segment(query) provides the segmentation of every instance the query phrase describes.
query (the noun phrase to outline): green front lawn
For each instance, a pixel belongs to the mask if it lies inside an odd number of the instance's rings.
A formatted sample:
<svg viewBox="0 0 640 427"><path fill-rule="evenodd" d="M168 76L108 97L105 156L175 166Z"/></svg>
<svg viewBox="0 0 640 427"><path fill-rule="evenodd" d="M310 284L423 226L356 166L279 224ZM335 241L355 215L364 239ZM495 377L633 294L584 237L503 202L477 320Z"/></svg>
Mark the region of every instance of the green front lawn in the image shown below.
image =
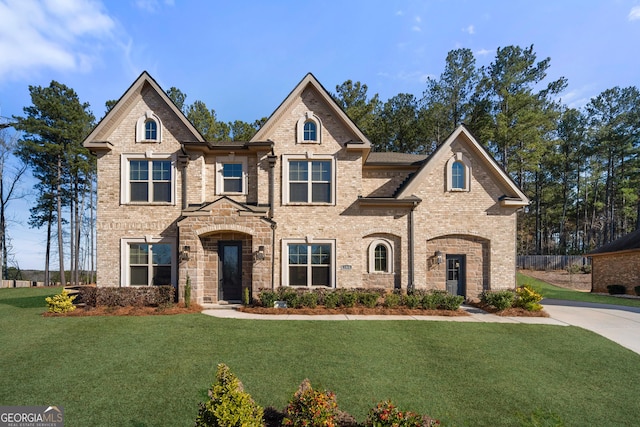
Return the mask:
<svg viewBox="0 0 640 427"><path fill-rule="evenodd" d="M313 386L334 390L341 408L362 420L368 408L381 399L391 399L402 407L439 418L445 426L635 425L640 411L640 384L632 374L640 362L640 356L595 334L579 328L540 325L463 323L443 321L259 321L220 319L199 314L189 315L134 317L42 317L45 297L58 289L0 289L0 362L0 405L63 405L67 426L192 426L199 402L205 399L218 362L227 363L260 405L282 408L304 378L309 378Z"/></svg>
<svg viewBox="0 0 640 427"><path fill-rule="evenodd" d="M630 299L604 295L599 295L558 287L553 285L518 272L517 277L518 285L529 284L546 298L594 303L609 304L625 306L640 307L640 299Z"/></svg>

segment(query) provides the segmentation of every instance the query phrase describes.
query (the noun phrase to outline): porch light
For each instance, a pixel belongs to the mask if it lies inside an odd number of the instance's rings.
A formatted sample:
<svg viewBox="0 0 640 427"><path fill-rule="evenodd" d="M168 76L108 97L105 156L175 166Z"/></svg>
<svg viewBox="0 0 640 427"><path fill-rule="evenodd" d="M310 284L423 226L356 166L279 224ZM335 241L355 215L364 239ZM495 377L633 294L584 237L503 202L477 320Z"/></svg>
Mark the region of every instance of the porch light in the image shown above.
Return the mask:
<svg viewBox="0 0 640 427"><path fill-rule="evenodd" d="M436 260L437 264L441 264L443 261L443 255L441 251L437 250L434 255L435 255Z"/></svg>
<svg viewBox="0 0 640 427"><path fill-rule="evenodd" d="M265 258L265 247L262 245L261 244L258 248L258 250L255 254L255 259L258 260L264 260Z"/></svg>
<svg viewBox="0 0 640 427"><path fill-rule="evenodd" d="M180 253L180 260L183 261L188 261L190 258L190 246L185 245Z"/></svg>

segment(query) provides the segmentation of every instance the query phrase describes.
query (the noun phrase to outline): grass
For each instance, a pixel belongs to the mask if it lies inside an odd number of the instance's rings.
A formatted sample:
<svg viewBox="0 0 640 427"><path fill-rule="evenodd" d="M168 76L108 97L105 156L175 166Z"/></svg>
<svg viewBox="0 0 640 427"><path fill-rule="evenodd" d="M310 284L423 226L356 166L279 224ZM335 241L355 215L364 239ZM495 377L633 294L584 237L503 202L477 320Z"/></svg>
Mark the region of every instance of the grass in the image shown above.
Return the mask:
<svg viewBox="0 0 640 427"><path fill-rule="evenodd" d="M640 401L631 397L640 394L640 384L630 372L636 371L640 356L608 340L580 328L539 325L409 321L256 321L214 318L200 314L138 317L43 317L44 298L58 289L0 289L0 357L3 367L0 377L0 405L63 405L67 426L193 426L198 402L206 399L206 391L214 378L217 363L226 362L260 405L283 408L303 379L308 377L315 388L326 388L336 392L340 408L363 420L368 408L381 399L391 399L405 409L425 413L441 420L444 426L637 425Z"/></svg>
<svg viewBox="0 0 640 427"><path fill-rule="evenodd" d="M633 299L602 295L592 294L588 292L582 292L564 288L558 287L538 279L533 278L522 273L518 272L517 279L519 285L528 284L532 286L536 291L540 293L546 298L594 303L618 305L636 307L640 307L640 299Z"/></svg>

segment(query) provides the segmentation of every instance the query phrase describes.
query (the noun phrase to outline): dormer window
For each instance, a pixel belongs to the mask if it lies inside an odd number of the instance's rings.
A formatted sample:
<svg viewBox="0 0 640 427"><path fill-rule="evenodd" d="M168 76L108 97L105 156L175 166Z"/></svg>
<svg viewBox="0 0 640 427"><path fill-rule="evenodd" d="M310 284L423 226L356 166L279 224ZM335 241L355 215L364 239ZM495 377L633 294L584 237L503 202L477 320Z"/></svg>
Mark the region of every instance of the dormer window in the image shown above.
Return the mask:
<svg viewBox="0 0 640 427"><path fill-rule="evenodd" d="M452 192L459 191L470 191L470 183L471 165L469 161L461 152L457 152L454 156L449 159L446 165L447 186L446 190Z"/></svg>
<svg viewBox="0 0 640 427"><path fill-rule="evenodd" d="M158 143L162 141L162 123L159 117L151 111L147 111L145 114L138 118L136 125L136 142L147 142Z"/></svg>
<svg viewBox="0 0 640 427"><path fill-rule="evenodd" d="M322 125L320 119L312 111L308 111L297 121L297 143L317 144L321 144Z"/></svg>

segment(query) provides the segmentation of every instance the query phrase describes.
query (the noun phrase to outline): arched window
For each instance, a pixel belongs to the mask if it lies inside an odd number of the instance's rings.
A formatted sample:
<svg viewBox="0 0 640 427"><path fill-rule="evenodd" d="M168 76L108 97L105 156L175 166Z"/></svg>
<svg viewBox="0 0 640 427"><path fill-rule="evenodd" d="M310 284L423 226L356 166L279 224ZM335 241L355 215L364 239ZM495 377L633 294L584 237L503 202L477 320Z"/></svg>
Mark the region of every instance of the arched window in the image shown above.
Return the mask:
<svg viewBox="0 0 640 427"><path fill-rule="evenodd" d="M470 191L471 175L471 162L464 156L462 152L457 152L446 162L446 190L451 192Z"/></svg>
<svg viewBox="0 0 640 427"><path fill-rule="evenodd" d="M296 131L297 135L297 143L317 144L321 144L322 125L320 118L311 111L306 111L299 119L297 123L297 127Z"/></svg>
<svg viewBox="0 0 640 427"><path fill-rule="evenodd" d="M369 246L369 273L392 273L393 255L392 245L389 241L382 239L376 239Z"/></svg>
<svg viewBox="0 0 640 427"><path fill-rule="evenodd" d="M156 140L157 138L157 123L152 119L148 119L145 123L145 140Z"/></svg>
<svg viewBox="0 0 640 427"><path fill-rule="evenodd" d="M465 169L464 164L460 161L455 161L452 166L451 171L451 176L452 184L451 182L452 189L465 189Z"/></svg>
<svg viewBox="0 0 640 427"><path fill-rule="evenodd" d="M304 123L304 127L303 140L306 141L314 141L314 143L317 139L317 127L314 121L308 121Z"/></svg>

